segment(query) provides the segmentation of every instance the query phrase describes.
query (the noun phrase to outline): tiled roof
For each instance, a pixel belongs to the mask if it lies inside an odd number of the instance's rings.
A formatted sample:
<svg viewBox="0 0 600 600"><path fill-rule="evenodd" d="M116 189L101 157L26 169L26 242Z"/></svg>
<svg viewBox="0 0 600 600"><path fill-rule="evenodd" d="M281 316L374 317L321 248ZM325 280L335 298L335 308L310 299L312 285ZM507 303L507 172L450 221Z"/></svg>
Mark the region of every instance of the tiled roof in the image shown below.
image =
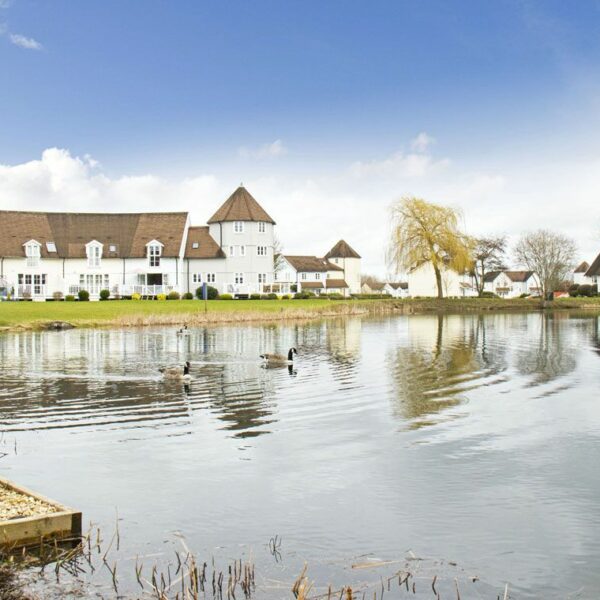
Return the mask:
<svg viewBox="0 0 600 600"><path fill-rule="evenodd" d="M340 240L335 245L325 256L326 259L333 258L361 258L359 254L346 242L344 240Z"/></svg>
<svg viewBox="0 0 600 600"><path fill-rule="evenodd" d="M215 213L208 221L209 224L218 222L239 221L260 221L275 224L275 222L245 188L240 185L234 192Z"/></svg>
<svg viewBox="0 0 600 600"><path fill-rule="evenodd" d="M141 213L137 214L99 213L54 213L7 211L0 211L0 221L2 228L0 235L0 257L25 257L24 244L33 239L42 244L41 253L42 258L82 258L86 256L85 245L91 241L96 240L103 244L103 255L107 257L128 258L144 258L147 254L146 244L154 239L163 244L162 255L166 257L179 256L188 217L188 213ZM54 242L57 252L48 252L47 242ZM115 246L115 251L110 253L110 246Z"/></svg>
<svg viewBox="0 0 600 600"><path fill-rule="evenodd" d="M339 271L343 271L342 268L328 261L323 258L319 258L315 256L295 256L285 255L284 257L297 272L316 272Z"/></svg>
<svg viewBox="0 0 600 600"><path fill-rule="evenodd" d="M575 269L574 273L586 273L590 267L590 265L585 261L584 261Z"/></svg>
<svg viewBox="0 0 600 600"><path fill-rule="evenodd" d="M323 282L310 282L306 281L308 282L301 282L301 286L302 288L315 289L319 289L324 287Z"/></svg>
<svg viewBox="0 0 600 600"><path fill-rule="evenodd" d="M332 289L333 288L338 289L347 288L349 287L345 280L343 279L326 279L326 288Z"/></svg>
<svg viewBox="0 0 600 600"><path fill-rule="evenodd" d="M505 273L509 279L514 282L526 282L529 278L533 276L533 271L505 271Z"/></svg>
<svg viewBox="0 0 600 600"><path fill-rule="evenodd" d="M197 258L201 259L208 258L226 258L225 254L210 234L208 225L201 227L190 227L188 231L188 235L185 252L185 258Z"/></svg>
<svg viewBox="0 0 600 600"><path fill-rule="evenodd" d="M492 282L503 272L501 271L495 270L497 271L492 271L485 273L484 278L484 282Z"/></svg>
<svg viewBox="0 0 600 600"><path fill-rule="evenodd" d="M600 275L600 254L599 254L594 261L585 274L588 277L592 277Z"/></svg>
<svg viewBox="0 0 600 600"><path fill-rule="evenodd" d="M396 283L389 283L390 287L391 287L395 290L400 289L408 289L408 283L406 282L398 282Z"/></svg>

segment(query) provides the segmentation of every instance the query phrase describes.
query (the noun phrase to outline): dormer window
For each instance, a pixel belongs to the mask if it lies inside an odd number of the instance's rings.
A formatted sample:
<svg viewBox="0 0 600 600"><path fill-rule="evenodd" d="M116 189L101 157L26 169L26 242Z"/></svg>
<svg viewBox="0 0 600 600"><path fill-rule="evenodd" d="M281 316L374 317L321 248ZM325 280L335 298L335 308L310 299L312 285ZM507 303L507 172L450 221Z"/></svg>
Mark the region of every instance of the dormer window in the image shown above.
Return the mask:
<svg viewBox="0 0 600 600"><path fill-rule="evenodd" d="M244 222L242 221L234 221L234 233L243 233L244 231Z"/></svg>
<svg viewBox="0 0 600 600"><path fill-rule="evenodd" d="M150 267L159 267L162 251L163 244L156 240L153 240L147 244L147 253Z"/></svg>
<svg viewBox="0 0 600 600"><path fill-rule="evenodd" d="M98 268L101 266L101 262L103 246L101 243L96 240L94 240L86 244L86 253L88 261L88 268Z"/></svg>
<svg viewBox="0 0 600 600"><path fill-rule="evenodd" d="M27 257L27 266L31 267L35 267L39 265L41 254L41 244L35 240L31 240L24 244L26 257Z"/></svg>

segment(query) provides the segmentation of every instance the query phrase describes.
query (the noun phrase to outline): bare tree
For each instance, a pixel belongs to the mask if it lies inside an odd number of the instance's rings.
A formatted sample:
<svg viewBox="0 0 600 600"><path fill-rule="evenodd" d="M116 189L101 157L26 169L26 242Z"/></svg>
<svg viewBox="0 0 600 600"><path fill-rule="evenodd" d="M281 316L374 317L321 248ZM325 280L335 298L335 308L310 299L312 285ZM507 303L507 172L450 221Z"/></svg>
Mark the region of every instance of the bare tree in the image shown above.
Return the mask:
<svg viewBox="0 0 600 600"><path fill-rule="evenodd" d="M371 286L372 284L376 284L380 283L380 279L376 276L369 274L365 273L361 275L361 285L366 283L367 285Z"/></svg>
<svg viewBox="0 0 600 600"><path fill-rule="evenodd" d="M546 298L548 294L558 289L569 273L574 267L577 250L575 242L564 235L547 230L539 230L535 232L524 234L515 247L515 256L518 261L533 273L538 282L543 297Z"/></svg>
<svg viewBox="0 0 600 600"><path fill-rule="evenodd" d="M483 295L486 274L491 272L505 269L504 258L505 260L507 242L505 236L497 236L495 237L484 237L475 240L475 245L473 253L474 265L474 274L476 286L479 297Z"/></svg>
<svg viewBox="0 0 600 600"><path fill-rule="evenodd" d="M273 269L276 274L280 272L283 266L284 260L283 250L283 246L279 238L275 234L273 245Z"/></svg>

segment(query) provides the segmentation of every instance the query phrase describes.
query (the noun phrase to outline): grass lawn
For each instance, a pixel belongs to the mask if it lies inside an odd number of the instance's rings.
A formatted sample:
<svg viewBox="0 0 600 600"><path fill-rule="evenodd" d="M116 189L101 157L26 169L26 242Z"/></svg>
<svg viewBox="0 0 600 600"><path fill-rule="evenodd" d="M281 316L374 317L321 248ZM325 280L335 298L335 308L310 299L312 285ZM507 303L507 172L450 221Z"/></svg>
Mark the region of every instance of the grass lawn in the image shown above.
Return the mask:
<svg viewBox="0 0 600 600"><path fill-rule="evenodd" d="M51 321L65 321L75 324L98 325L111 323L131 317L155 317L159 322L161 317L170 317L174 320L185 321L186 317L204 319L204 301L192 300L158 301L144 300L117 300L115 301L81 302L0 302L0 327L28 326ZM370 301L335 301L324 299L307 299L305 300L215 300L207 302L208 321L213 314L216 321L221 320L217 318L224 313L261 313L265 315L284 312L318 312L330 310L339 305L360 305Z"/></svg>

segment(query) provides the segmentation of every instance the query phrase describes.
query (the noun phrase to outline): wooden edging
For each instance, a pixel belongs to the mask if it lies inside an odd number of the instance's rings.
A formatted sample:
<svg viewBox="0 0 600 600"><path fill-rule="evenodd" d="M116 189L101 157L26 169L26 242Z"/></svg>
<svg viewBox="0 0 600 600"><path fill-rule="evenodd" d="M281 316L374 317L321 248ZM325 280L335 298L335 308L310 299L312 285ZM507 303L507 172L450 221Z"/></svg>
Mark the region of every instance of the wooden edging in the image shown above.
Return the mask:
<svg viewBox="0 0 600 600"><path fill-rule="evenodd" d="M7 479L0 477L0 484L16 492L33 498L56 508L58 512L0 521L0 547L4 550L40 543L49 539L61 539L72 538L81 536L82 530L82 513L59 503L38 493L17 484Z"/></svg>

